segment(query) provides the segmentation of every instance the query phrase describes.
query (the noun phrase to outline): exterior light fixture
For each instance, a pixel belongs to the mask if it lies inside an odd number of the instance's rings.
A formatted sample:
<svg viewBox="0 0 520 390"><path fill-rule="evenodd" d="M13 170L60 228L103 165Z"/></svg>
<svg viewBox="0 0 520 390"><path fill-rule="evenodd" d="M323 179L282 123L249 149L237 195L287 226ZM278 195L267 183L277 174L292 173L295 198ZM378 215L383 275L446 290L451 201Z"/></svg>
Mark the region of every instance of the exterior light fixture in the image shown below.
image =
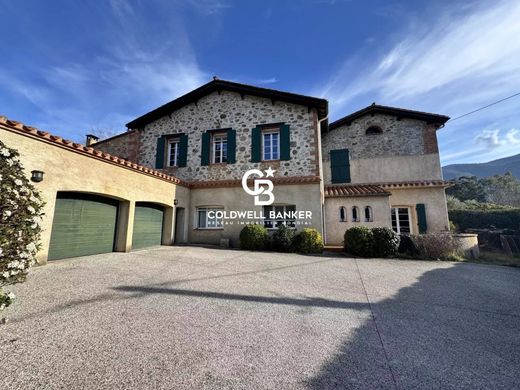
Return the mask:
<svg viewBox="0 0 520 390"><path fill-rule="evenodd" d="M31 181L36 182L41 182L43 179L44 172L42 171L36 170L32 170L34 171L31 171L32 176L31 177Z"/></svg>
<svg viewBox="0 0 520 390"><path fill-rule="evenodd" d="M174 199L174 205L178 205L178 200L176 199Z"/></svg>

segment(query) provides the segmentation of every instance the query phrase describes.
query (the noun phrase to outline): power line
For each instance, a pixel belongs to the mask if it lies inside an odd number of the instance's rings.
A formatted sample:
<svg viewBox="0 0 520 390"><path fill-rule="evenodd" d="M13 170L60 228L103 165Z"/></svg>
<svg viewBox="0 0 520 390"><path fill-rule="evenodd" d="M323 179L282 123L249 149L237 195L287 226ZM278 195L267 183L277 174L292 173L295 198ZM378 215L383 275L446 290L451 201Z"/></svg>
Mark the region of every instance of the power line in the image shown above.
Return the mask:
<svg viewBox="0 0 520 390"><path fill-rule="evenodd" d="M449 120L451 122L458 119L462 118L469 115L487 108L491 106L495 105L504 101L520 95L520 92L519 92L512 95L497 101L469 112Z"/></svg>

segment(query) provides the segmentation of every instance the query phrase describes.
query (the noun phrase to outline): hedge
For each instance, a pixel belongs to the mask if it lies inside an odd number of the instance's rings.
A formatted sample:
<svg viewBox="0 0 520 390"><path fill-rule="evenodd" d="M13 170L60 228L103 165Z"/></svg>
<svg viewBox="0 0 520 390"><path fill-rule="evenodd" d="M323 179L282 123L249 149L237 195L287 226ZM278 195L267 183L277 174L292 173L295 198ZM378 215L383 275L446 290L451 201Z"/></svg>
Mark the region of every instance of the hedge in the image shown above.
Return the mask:
<svg viewBox="0 0 520 390"><path fill-rule="evenodd" d="M450 220L456 225L459 230L463 231L467 229L482 229L491 228L520 230L520 209L511 209L507 210L453 210L449 211Z"/></svg>

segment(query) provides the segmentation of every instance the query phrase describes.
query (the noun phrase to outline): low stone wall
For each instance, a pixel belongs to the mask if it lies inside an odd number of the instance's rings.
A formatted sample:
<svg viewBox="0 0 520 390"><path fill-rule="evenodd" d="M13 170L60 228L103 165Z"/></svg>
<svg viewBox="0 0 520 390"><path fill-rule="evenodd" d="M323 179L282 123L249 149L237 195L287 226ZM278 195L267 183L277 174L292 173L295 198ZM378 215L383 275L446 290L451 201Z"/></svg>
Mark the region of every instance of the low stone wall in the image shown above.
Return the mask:
<svg viewBox="0 0 520 390"><path fill-rule="evenodd" d="M471 259L475 259L479 257L478 234L453 234L453 239L457 242L459 249L459 253L465 257Z"/></svg>

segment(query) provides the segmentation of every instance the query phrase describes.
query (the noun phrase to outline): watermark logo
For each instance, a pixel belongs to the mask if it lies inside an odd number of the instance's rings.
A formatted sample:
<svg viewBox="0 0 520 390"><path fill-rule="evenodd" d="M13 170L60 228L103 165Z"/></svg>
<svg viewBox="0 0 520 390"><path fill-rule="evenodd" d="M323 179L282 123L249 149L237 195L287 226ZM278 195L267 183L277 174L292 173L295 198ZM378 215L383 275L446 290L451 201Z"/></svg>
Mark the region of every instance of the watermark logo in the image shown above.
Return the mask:
<svg viewBox="0 0 520 390"><path fill-rule="evenodd" d="M271 205L275 201L275 197L273 193L274 186L271 180L267 179L269 177L274 177L274 172L277 172L270 167L265 171L265 179L261 179L264 177L264 173L258 169L253 169L246 171L242 178L242 186L245 192L250 195L254 196L254 204L257 206L266 206ZM254 183L253 190L249 188L247 182L253 174L259 177L255 178L253 182ZM264 199L259 198L263 195ZM267 196L267 199L264 197Z"/></svg>

